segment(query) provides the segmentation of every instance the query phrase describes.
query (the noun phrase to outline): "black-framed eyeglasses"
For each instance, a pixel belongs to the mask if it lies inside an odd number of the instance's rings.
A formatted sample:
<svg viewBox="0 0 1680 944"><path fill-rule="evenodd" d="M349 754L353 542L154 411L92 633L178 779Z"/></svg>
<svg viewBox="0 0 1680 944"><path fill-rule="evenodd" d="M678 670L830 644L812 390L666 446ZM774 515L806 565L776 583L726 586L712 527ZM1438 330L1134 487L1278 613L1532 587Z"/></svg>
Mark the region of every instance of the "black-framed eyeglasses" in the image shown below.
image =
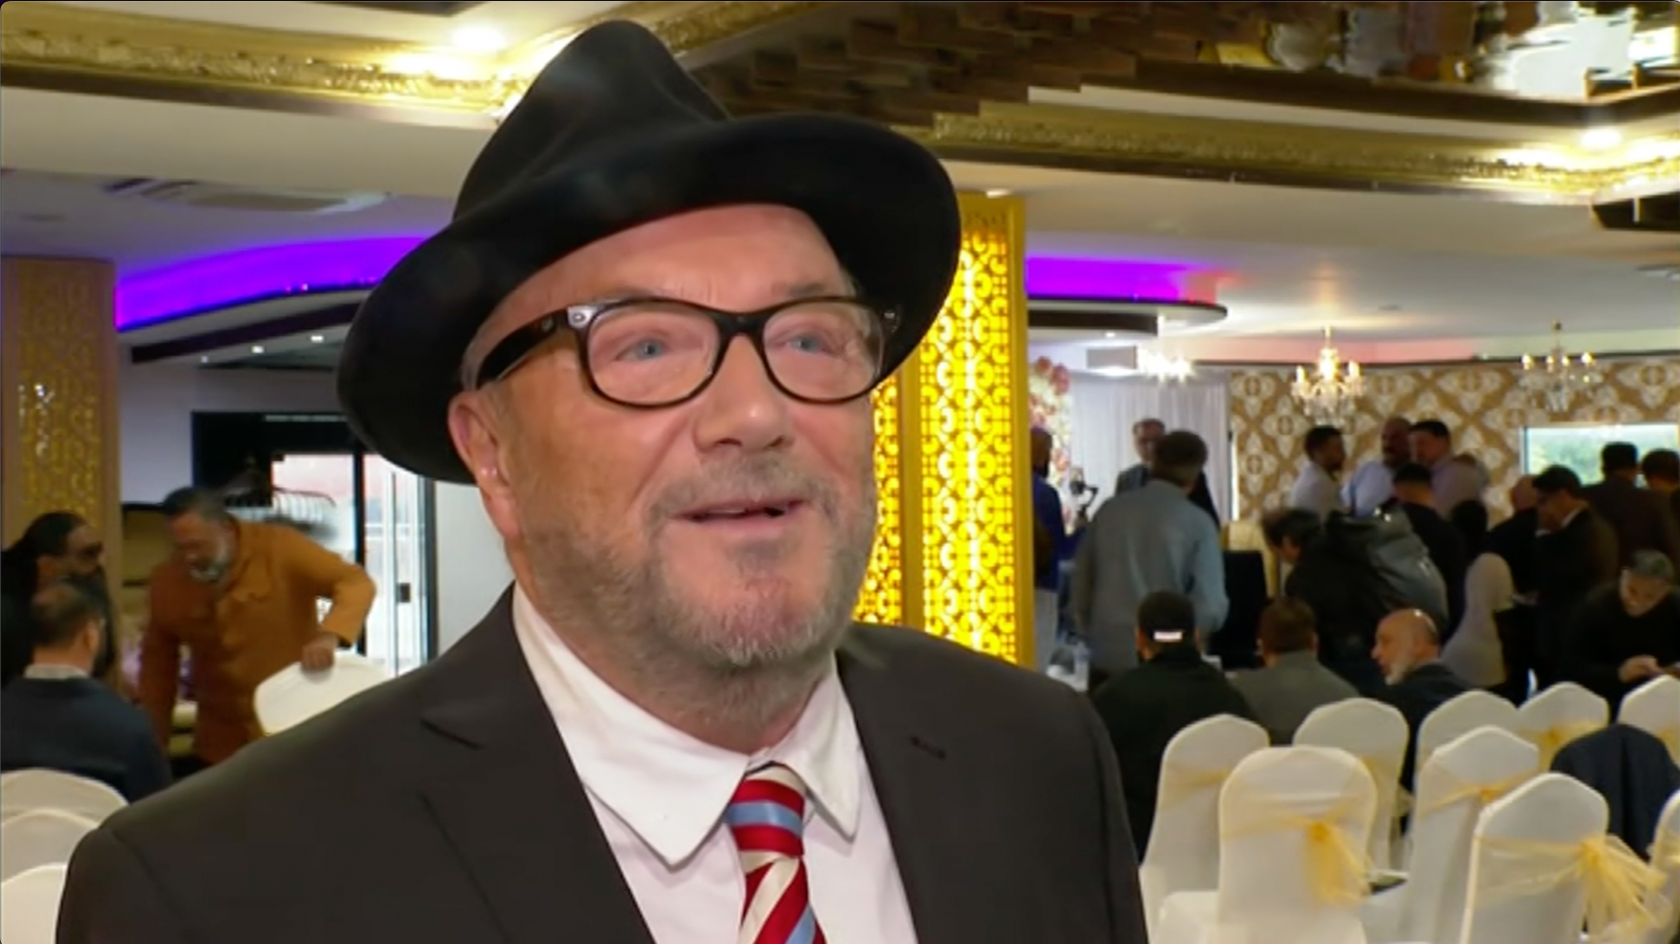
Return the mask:
<svg viewBox="0 0 1680 944"><path fill-rule="evenodd" d="M623 406L650 408L674 406L697 396L712 381L736 336L749 338L775 387L792 399L815 404L835 404L857 399L870 391L880 379L886 339L899 323L895 312L852 297L824 296L792 300L752 312L729 312L669 298L643 297L575 305L552 312L512 332L488 353L474 377L476 390L506 377L563 330L575 334L580 365L592 390L604 399Z"/></svg>

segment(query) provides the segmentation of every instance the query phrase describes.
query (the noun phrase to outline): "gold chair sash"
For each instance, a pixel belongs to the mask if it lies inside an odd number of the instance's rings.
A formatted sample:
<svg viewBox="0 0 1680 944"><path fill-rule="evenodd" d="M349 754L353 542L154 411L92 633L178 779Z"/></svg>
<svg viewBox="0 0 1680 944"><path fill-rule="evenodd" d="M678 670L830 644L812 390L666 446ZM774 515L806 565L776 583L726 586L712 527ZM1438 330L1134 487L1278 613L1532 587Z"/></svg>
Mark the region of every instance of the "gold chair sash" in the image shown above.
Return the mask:
<svg viewBox="0 0 1680 944"><path fill-rule="evenodd" d="M1664 870L1673 869L1680 869L1680 829L1663 829L1658 831L1650 850L1650 862L1653 867Z"/></svg>
<svg viewBox="0 0 1680 944"><path fill-rule="evenodd" d="M1575 721L1561 723L1528 735L1528 739L1538 748L1540 756L1539 770L1548 772L1556 756L1563 748L1573 741L1604 728L1605 724L1599 721Z"/></svg>
<svg viewBox="0 0 1680 944"><path fill-rule="evenodd" d="M1314 816L1293 809L1275 797L1260 795L1242 802L1222 804L1220 830L1222 842L1266 834L1298 832L1303 835L1309 888L1316 899L1327 905L1342 906L1357 904L1368 895L1367 877L1371 870L1364 835L1356 836L1341 823L1356 813L1361 805L1369 806L1372 797L1355 792L1351 783L1338 794L1336 805Z"/></svg>
<svg viewBox="0 0 1680 944"><path fill-rule="evenodd" d="M1522 864L1513 868L1520 872L1517 879L1482 890L1493 901L1545 895L1573 882L1582 883L1586 905L1586 927L1590 944L1601 944L1654 928L1668 915L1668 905L1659 892L1665 880L1663 873L1645 862L1616 835L1599 835L1574 843L1478 837L1477 844L1483 855L1491 853Z"/></svg>
<svg viewBox="0 0 1680 944"><path fill-rule="evenodd" d="M1459 777L1449 771L1442 771L1446 775L1441 777L1445 782L1445 789L1435 797L1433 802L1419 811L1418 817L1429 816L1464 800L1476 798L1478 806L1483 808L1506 795L1532 778L1535 773L1529 772L1490 782L1472 782Z"/></svg>
<svg viewBox="0 0 1680 944"><path fill-rule="evenodd" d="M1680 723L1653 732L1664 744L1673 758L1680 764Z"/></svg>

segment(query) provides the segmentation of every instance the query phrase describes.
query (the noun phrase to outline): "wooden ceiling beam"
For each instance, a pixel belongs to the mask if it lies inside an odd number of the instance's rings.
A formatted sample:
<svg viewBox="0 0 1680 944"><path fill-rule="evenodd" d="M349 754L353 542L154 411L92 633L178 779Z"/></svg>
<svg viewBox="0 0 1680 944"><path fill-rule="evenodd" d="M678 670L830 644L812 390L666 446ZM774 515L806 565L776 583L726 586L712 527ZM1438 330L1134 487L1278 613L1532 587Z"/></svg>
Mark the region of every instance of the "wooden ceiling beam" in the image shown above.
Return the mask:
<svg viewBox="0 0 1680 944"><path fill-rule="evenodd" d="M906 7L898 24L897 40L905 46L950 49L968 53L990 53L1005 55L1013 54L1019 47L1016 37L1009 33L961 27L955 11L928 7Z"/></svg>
<svg viewBox="0 0 1680 944"><path fill-rule="evenodd" d="M854 21L850 26L845 47L852 58L872 62L916 65L939 68L952 68L961 65L960 56L947 50L906 46L899 42L895 25L861 21Z"/></svg>
<svg viewBox="0 0 1680 944"><path fill-rule="evenodd" d="M1056 35L1066 31L1067 19L1022 9L1022 4L1014 2L962 2L957 5L957 23L965 29L988 30L1028 36Z"/></svg>

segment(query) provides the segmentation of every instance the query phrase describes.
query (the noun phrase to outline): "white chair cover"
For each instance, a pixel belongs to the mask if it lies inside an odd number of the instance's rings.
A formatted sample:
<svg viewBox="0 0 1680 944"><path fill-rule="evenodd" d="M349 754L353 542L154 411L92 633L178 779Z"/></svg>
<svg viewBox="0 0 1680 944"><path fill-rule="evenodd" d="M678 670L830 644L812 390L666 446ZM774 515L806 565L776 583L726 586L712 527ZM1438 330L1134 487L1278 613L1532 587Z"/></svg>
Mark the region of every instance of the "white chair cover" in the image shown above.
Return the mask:
<svg viewBox="0 0 1680 944"><path fill-rule="evenodd" d="M1221 789L1238 762L1269 745L1267 732L1254 722L1222 714L1196 722L1177 733L1164 751L1154 823L1139 875L1146 920L1153 927L1162 902L1170 894L1185 891L1211 891L1217 887L1219 871L1218 803Z"/></svg>
<svg viewBox="0 0 1680 944"><path fill-rule="evenodd" d="M1518 710L1510 701L1482 690L1472 690L1450 699L1426 716L1417 733L1417 752L1415 769L1421 770L1434 752L1446 744L1483 727L1490 727L1516 732L1518 722Z"/></svg>
<svg viewBox="0 0 1680 944"><path fill-rule="evenodd" d="M1405 884L1373 896L1364 909L1367 932L1373 942L1415 942L1419 944L1456 944L1462 922L1468 888L1473 831L1483 808L1538 775L1538 749L1520 737L1498 728L1482 728L1452 741L1435 752L1417 773L1415 810L1411 821L1412 853Z"/></svg>
<svg viewBox="0 0 1680 944"><path fill-rule="evenodd" d="M389 679L391 675L385 666L358 654L340 652L331 669L319 672L305 672L298 663L281 670L258 685L254 695L254 708L259 724L266 733L275 734L300 724L348 699Z"/></svg>
<svg viewBox="0 0 1680 944"><path fill-rule="evenodd" d="M73 851L82 838L97 828L98 824L89 819L55 809L37 809L21 813L0 824L0 881L6 880L38 866L67 863Z"/></svg>
<svg viewBox="0 0 1680 944"><path fill-rule="evenodd" d="M1392 844L1397 816L1397 796L1399 792L1399 779L1410 734L1409 726L1403 714L1391 705L1364 698L1356 698L1319 706L1304 719L1292 742L1297 745L1339 748L1358 758L1371 774L1377 789L1377 805L1368 842L1368 854L1373 865L1385 869L1393 865Z"/></svg>
<svg viewBox="0 0 1680 944"><path fill-rule="evenodd" d="M1549 771L1556 754L1570 742L1606 727L1610 720L1610 706L1604 698L1574 682L1560 682L1532 697L1518 709L1517 733L1529 740L1539 748L1541 769Z"/></svg>
<svg viewBox="0 0 1680 944"><path fill-rule="evenodd" d="M54 944L59 908L65 885L67 868L63 863L36 867L0 883L0 940L7 944Z"/></svg>
<svg viewBox="0 0 1680 944"><path fill-rule="evenodd" d="M1666 907L1667 920L1648 931L1636 944L1667 944L1680 939L1680 792L1676 792L1665 805L1660 815L1657 831L1650 853L1650 861L1664 876L1664 884L1658 892L1661 901L1653 903Z"/></svg>
<svg viewBox="0 0 1680 944"><path fill-rule="evenodd" d="M127 804L125 798L114 789L104 783L59 771L43 769L22 769L0 775L0 821L26 811L40 809L56 809L75 814L98 823Z"/></svg>
<svg viewBox="0 0 1680 944"><path fill-rule="evenodd" d="M1358 913L1366 891L1365 842L1376 807L1377 790L1365 765L1345 750L1300 745L1262 750L1241 761L1223 789L1220 797L1221 859L1218 892L1187 892L1170 895L1163 904L1156 940L1172 944L1366 944Z"/></svg>
<svg viewBox="0 0 1680 944"><path fill-rule="evenodd" d="M1675 762L1680 765L1680 680L1667 674L1648 681L1623 697L1618 716L1618 722L1649 732L1664 742Z"/></svg>
<svg viewBox="0 0 1680 944"><path fill-rule="evenodd" d="M1546 880L1557 868L1542 857L1500 848L1509 843L1577 844L1605 834L1609 817L1607 802L1592 789L1565 775L1543 773L1487 808L1479 818L1473 842L1468 899L1459 944L1579 944L1586 909L1585 883L1579 876L1560 882Z"/></svg>

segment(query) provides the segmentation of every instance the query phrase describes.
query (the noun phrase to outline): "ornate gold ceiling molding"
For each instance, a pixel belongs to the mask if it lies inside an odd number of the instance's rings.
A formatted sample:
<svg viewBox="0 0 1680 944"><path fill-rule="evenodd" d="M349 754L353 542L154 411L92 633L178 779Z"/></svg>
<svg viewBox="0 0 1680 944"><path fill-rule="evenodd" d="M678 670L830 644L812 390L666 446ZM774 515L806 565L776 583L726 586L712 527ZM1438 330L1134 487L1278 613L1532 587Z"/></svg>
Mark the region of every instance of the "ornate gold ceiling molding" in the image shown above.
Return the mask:
<svg viewBox="0 0 1680 944"><path fill-rule="evenodd" d="M604 18L630 18L645 24L678 53L694 50L826 5L818 2L631 2L598 17L518 47L499 57L478 57L438 48L330 35L277 31L125 14L26 0L11 0L0 13L0 63L8 72L230 91L495 115L516 98L541 66L571 35Z"/></svg>
<svg viewBox="0 0 1680 944"><path fill-rule="evenodd" d="M1142 171L1207 178L1211 173L1227 173L1240 178L1323 184L1408 186L1423 189L1515 192L1574 202L1660 181L1680 182L1680 133L1636 140L1611 151L1594 153L1522 142L1441 137L1314 126L1292 126L1121 112L1090 108L1037 105L987 105L978 116L941 115L932 129L905 128L900 131L951 157L1086 168L1113 171Z"/></svg>

